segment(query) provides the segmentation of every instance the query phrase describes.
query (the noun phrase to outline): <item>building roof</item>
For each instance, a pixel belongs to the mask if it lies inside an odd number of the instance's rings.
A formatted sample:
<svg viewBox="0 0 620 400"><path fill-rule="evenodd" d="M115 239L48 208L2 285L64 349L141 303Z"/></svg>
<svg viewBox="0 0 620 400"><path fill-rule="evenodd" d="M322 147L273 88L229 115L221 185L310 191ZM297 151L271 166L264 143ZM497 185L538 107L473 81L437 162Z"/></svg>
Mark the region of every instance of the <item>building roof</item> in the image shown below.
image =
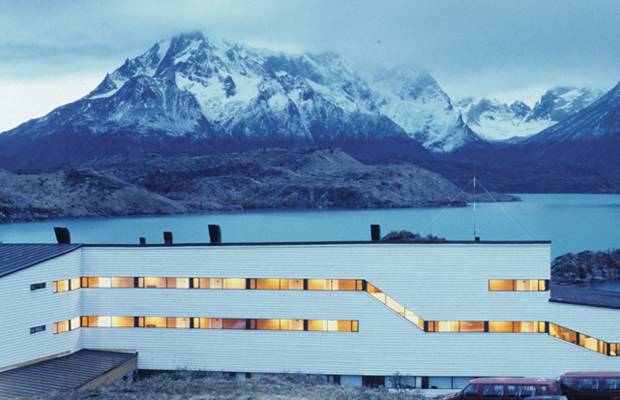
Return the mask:
<svg viewBox="0 0 620 400"><path fill-rule="evenodd" d="M550 301L552 302L605 308L620 309L620 292L606 291L582 285L551 285L550 290Z"/></svg>
<svg viewBox="0 0 620 400"><path fill-rule="evenodd" d="M37 264L71 252L82 246L81 244L0 244L0 277L2 277Z"/></svg>
<svg viewBox="0 0 620 400"><path fill-rule="evenodd" d="M128 353L86 350L82 350L70 355L53 359L6 371L0 373L0 399L9 399L17 397L27 397L56 390L63 390L80 388L86 386L91 382L95 381L102 376L122 366L133 359L137 359L137 353Z"/></svg>

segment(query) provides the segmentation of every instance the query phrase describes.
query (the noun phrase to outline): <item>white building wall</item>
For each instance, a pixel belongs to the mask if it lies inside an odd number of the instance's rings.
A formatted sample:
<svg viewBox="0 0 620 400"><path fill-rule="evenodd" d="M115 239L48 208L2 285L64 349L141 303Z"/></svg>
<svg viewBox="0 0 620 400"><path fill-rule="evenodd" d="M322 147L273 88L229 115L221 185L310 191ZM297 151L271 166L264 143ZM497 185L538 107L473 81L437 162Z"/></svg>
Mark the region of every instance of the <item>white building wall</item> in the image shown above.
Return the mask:
<svg viewBox="0 0 620 400"><path fill-rule="evenodd" d="M297 372L342 375L391 375L397 372L404 375L440 377L465 376L530 376L555 377L569 370L620 370L620 358L608 357L542 334L508 333L424 333L364 292L163 289L82 289L82 315L256 318L329 319L359 320L359 332L308 332L117 328L85 328L81 331L84 348L136 349L139 353L139 367L149 369L187 368L237 372ZM482 320L549 321L610 342L620 342L619 311L548 303L549 292L488 292L488 279L549 279L549 244L481 244L372 244L151 247L83 247L82 276L118 276L333 279L364 279L426 320Z"/></svg>
<svg viewBox="0 0 620 400"><path fill-rule="evenodd" d="M72 352L81 349L79 330L56 335L53 332L54 323L81 316L80 290L53 294L53 281L79 277L81 273L81 249L77 250L31 267L0 278L0 320L2 324L0 343L0 370L21 363L65 352ZM30 328L45 324L45 331L30 334ZM45 282L46 288L32 291L29 285Z"/></svg>

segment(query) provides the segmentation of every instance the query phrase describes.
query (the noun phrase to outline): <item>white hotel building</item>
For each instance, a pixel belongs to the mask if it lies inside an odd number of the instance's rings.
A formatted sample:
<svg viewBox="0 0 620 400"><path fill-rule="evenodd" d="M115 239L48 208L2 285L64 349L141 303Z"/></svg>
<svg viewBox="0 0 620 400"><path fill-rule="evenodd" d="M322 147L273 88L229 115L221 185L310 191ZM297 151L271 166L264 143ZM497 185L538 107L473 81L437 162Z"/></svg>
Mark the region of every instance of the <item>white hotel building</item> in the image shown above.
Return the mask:
<svg viewBox="0 0 620 400"><path fill-rule="evenodd" d="M207 244L127 245L34 244L0 244L0 371L47 358L89 349L138 352L138 369L153 370L187 369L247 374L287 372L324 375L344 385L389 384L389 378L397 374L410 377L416 388L460 388L473 377L503 376L554 377L572 370L620 370L620 310L550 302L550 242L484 242L405 243L363 242L226 244L215 241Z"/></svg>

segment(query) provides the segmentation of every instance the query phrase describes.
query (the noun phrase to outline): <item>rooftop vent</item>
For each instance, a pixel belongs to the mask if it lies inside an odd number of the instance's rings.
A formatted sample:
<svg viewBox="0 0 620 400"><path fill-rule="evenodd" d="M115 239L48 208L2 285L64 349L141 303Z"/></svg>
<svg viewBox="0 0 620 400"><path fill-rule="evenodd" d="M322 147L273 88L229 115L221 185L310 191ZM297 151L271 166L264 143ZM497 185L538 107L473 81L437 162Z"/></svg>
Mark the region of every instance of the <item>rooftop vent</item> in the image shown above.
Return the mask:
<svg viewBox="0 0 620 400"><path fill-rule="evenodd" d="M65 227L55 227L54 230L57 241L60 244L67 244L71 243L69 230Z"/></svg>
<svg viewBox="0 0 620 400"><path fill-rule="evenodd" d="M167 245L172 245L173 243L173 237L172 232L164 231L163 233L164 239L164 243Z"/></svg>
<svg viewBox="0 0 620 400"><path fill-rule="evenodd" d="M371 240L374 242L379 242L381 239L380 229L380 225L371 225Z"/></svg>
<svg viewBox="0 0 620 400"><path fill-rule="evenodd" d="M140 245L146 245L146 241L145 237L140 237L139 240Z"/></svg>
<svg viewBox="0 0 620 400"><path fill-rule="evenodd" d="M221 230L219 225L208 225L208 229L210 238L210 243L221 243Z"/></svg>

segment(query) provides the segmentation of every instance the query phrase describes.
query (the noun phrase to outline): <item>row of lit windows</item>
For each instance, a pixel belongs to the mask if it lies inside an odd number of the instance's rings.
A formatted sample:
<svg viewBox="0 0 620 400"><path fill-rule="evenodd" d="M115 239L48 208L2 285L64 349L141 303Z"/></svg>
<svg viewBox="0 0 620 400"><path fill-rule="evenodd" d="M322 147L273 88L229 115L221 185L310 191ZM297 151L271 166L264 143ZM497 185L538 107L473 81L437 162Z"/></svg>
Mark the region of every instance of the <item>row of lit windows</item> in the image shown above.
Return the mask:
<svg viewBox="0 0 620 400"><path fill-rule="evenodd" d="M489 291L549 291L549 280L539 280L535 279L533 280L489 280Z"/></svg>
<svg viewBox="0 0 620 400"><path fill-rule="evenodd" d="M551 323L539 321L426 321L365 280L307 279L257 279L235 278L162 278L140 277L85 277L69 280L54 282L54 292L81 288L171 288L194 289L248 289L271 290L293 290L364 291L425 332L485 332L508 333L544 333L602 354L616 356L620 354L620 344L608 343ZM489 291L535 291L548 290L548 280L489 280Z"/></svg>
<svg viewBox="0 0 620 400"><path fill-rule="evenodd" d="M54 324L54 334L61 333L84 327L110 327L115 328L122 327L157 328L215 329L265 330L300 331L354 332L358 332L358 321L340 320L314 320L292 319L246 319L212 318L168 317L138 317L116 316L85 316L59 322Z"/></svg>
<svg viewBox="0 0 620 400"><path fill-rule="evenodd" d="M539 321L425 321L423 329L427 332L487 332L510 333L543 333L602 354L613 356L619 356L620 344L612 343L608 343L552 323Z"/></svg>
<svg viewBox="0 0 620 400"><path fill-rule="evenodd" d="M541 321L425 321L369 283L366 283L366 291L376 299L398 314L426 332L484 332L507 333L544 333L605 355L620 356L620 344L605 342L568 329L555 324ZM543 281L530 280L525 282L537 282L538 286ZM516 290L522 290L517 288L521 286L511 286ZM545 288L549 287L545 282Z"/></svg>
<svg viewBox="0 0 620 400"><path fill-rule="evenodd" d="M332 291L363 291L365 281L361 280L333 279L274 279L220 278L175 278L153 277L84 277L53 282L53 293L85 288L163 288L186 289L247 289L270 290L309 290Z"/></svg>
<svg viewBox="0 0 620 400"><path fill-rule="evenodd" d="M545 322L519 321L426 321L425 326L425 330L429 332L486 332L509 333L545 333Z"/></svg>
<svg viewBox="0 0 620 400"><path fill-rule="evenodd" d="M208 289L248 289L271 290L311 290L334 291L364 291L365 280L327 279L273 279L221 278L179 278L149 277L83 277L54 282L53 289L54 293L84 288L164 288L187 289L193 288ZM549 280L489 280L489 291L547 291L549 287Z"/></svg>

